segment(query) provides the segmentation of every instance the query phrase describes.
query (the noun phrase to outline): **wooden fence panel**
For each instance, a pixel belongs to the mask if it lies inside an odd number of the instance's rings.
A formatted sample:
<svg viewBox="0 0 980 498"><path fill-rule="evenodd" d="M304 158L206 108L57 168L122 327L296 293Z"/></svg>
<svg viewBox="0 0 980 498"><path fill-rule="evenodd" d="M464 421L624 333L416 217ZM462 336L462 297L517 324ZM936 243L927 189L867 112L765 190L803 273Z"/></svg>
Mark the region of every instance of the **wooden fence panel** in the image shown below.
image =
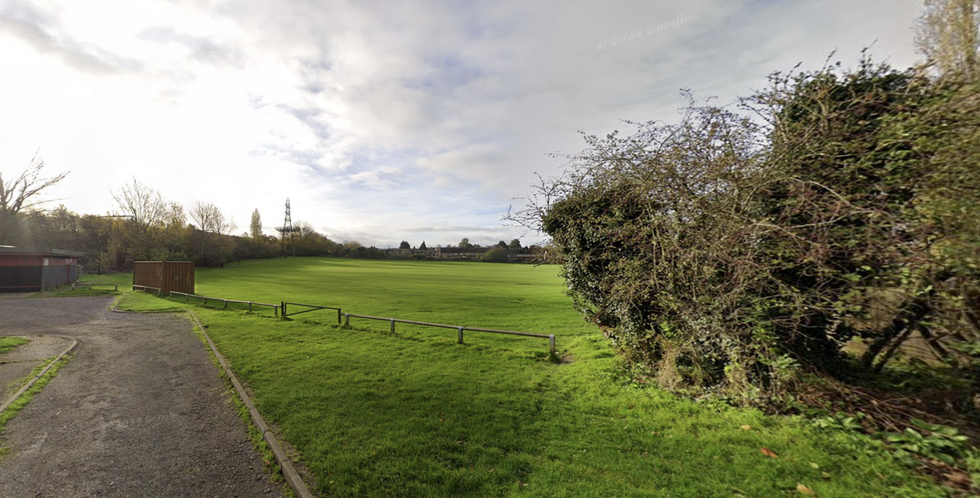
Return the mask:
<svg viewBox="0 0 980 498"><path fill-rule="evenodd" d="M140 261L134 262L133 279L133 285L151 287L160 289L162 294L167 294L171 291L194 294L195 288L195 272L194 263L189 261Z"/></svg>

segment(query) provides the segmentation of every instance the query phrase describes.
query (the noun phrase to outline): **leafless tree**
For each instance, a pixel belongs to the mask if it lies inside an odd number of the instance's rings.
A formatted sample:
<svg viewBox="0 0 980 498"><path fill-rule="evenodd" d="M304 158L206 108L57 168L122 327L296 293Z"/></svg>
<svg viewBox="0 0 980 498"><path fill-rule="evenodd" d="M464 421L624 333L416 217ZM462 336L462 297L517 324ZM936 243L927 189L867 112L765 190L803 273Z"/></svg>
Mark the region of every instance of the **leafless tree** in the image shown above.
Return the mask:
<svg viewBox="0 0 980 498"><path fill-rule="evenodd" d="M191 218L197 228L201 232L200 241L200 257L202 262L207 260L208 248L216 241L221 239L214 237L227 234L236 227L227 219L217 206L208 202L197 201L192 209L190 213Z"/></svg>
<svg viewBox="0 0 980 498"><path fill-rule="evenodd" d="M41 196L43 191L58 183L67 176L68 172L64 172L48 177L43 175L45 163L39 154L35 154L27 168L17 176L5 179L0 170L0 244L9 244L15 242L17 237L18 215L22 212L36 210L39 206L48 201Z"/></svg>
<svg viewBox="0 0 980 498"><path fill-rule="evenodd" d="M161 241L162 234L160 229L165 225L168 209L168 205L164 200L159 192L133 178L131 183L123 185L118 192L111 192L124 220L120 222L121 228L121 241L129 260L133 261L162 258L168 255L160 253Z"/></svg>
<svg viewBox="0 0 980 498"><path fill-rule="evenodd" d="M168 208L160 193L151 187L144 185L134 178L131 184L123 185L119 191L111 193L113 197L124 216L129 218L139 227L143 229L152 226L160 226L164 224Z"/></svg>
<svg viewBox="0 0 980 498"><path fill-rule="evenodd" d="M205 202L197 201L190 214L193 221L199 230L214 234L226 234L235 227L228 221L218 207L211 203Z"/></svg>

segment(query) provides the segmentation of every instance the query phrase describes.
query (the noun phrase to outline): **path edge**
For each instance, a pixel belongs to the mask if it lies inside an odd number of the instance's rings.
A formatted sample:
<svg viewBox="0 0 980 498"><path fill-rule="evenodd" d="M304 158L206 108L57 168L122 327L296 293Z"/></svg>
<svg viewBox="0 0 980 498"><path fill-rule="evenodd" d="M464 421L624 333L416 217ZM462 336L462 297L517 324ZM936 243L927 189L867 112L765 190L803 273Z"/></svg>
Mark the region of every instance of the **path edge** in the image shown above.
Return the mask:
<svg viewBox="0 0 980 498"><path fill-rule="evenodd" d="M0 414L15 402L41 378L56 364L77 347L78 343L77 339L71 339L72 343L52 361L39 373L30 380L8 399L1 404L0 405ZM58 337L62 339L68 339L68 338L57 336L50 336L53 337Z"/></svg>
<svg viewBox="0 0 980 498"><path fill-rule="evenodd" d="M250 398L232 370L224 357L219 351L193 310L187 310L189 314L207 342L209 347L230 379L239 397L248 409L253 422L262 434L278 462L284 478L297 496L301 498L314 498L306 484L299 475L292 463L285 453L283 447L257 410Z"/></svg>

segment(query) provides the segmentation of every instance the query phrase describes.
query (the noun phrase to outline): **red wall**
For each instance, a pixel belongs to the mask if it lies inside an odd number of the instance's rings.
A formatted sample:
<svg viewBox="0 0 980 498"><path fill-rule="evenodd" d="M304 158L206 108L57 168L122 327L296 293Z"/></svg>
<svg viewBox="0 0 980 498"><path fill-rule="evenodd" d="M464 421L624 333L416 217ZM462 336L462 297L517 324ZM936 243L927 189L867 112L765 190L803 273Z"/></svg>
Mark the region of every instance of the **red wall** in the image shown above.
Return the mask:
<svg viewBox="0 0 980 498"><path fill-rule="evenodd" d="M77 279L77 258L60 256L47 255L40 253L0 253L0 292L32 292L59 285L70 284L73 279Z"/></svg>

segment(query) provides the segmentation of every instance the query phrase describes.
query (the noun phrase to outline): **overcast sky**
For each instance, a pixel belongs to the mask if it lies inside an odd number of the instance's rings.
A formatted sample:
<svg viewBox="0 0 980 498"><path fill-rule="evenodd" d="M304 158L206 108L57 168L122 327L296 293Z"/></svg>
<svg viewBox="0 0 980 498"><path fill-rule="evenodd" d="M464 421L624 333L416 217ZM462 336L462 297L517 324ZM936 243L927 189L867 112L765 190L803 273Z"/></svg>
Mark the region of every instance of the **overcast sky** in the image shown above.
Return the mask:
<svg viewBox="0 0 980 498"><path fill-rule="evenodd" d="M548 154L577 152L585 146L578 131L598 134L629 129L621 120L674 119L685 102L678 90L685 87L724 104L763 87L771 71L820 67L833 49L846 65L853 65L867 45L876 57L902 69L917 61L911 27L920 10L920 0L513 0L461 1L413 0L308 0L42 1L0 0L0 170L6 177L22 170L38 148L52 172L71 171L49 197L82 214L105 214L117 209L111 193L135 178L188 209L198 200L214 203L245 232L254 208L259 210L267 234L283 223L285 198L291 198L293 223L306 222L336 241L354 240L378 246L455 244L463 237L485 245L523 235L519 229L504 226L501 217L535 181L534 173L554 176L564 164ZM528 245L542 238L529 233L522 241Z"/></svg>

